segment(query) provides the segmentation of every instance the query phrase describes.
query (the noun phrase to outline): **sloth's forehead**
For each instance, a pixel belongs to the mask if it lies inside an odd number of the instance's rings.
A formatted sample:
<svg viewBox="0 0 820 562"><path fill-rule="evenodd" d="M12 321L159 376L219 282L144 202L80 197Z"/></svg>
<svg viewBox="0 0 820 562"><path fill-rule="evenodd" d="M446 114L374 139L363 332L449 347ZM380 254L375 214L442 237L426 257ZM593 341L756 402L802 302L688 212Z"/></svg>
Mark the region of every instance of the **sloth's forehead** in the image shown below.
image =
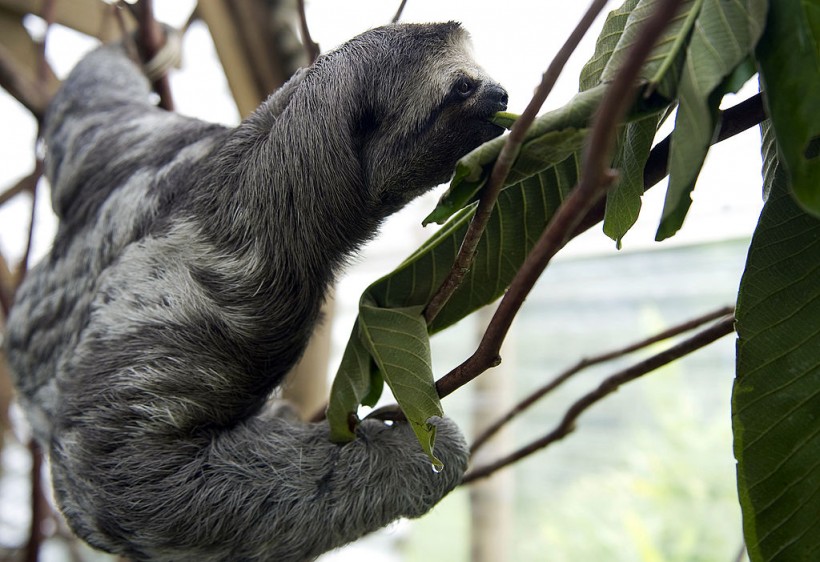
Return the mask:
<svg viewBox="0 0 820 562"><path fill-rule="evenodd" d="M481 79L484 75L483 71L474 60L470 47L467 42L450 45L442 51L432 54L428 63L432 80L428 81L431 87L430 95L434 97L441 97L448 93L457 77L464 76L477 80Z"/></svg>

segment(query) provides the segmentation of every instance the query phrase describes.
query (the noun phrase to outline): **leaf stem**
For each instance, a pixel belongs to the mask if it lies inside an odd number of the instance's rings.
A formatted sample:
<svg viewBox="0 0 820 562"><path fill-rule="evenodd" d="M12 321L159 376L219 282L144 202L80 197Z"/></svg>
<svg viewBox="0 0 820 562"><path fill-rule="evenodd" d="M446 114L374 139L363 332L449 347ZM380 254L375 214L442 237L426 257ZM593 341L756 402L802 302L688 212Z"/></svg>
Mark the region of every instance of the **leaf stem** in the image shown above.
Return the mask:
<svg viewBox="0 0 820 562"><path fill-rule="evenodd" d="M607 396L615 392L623 385L701 348L734 331L734 317L729 315L708 328L662 352L637 363L608 377L594 390L583 396L569 407L561 421L553 430L541 438L490 464L473 470L464 477L462 484L467 484L486 477L501 469L522 459L562 439L574 430L575 423L582 413Z"/></svg>

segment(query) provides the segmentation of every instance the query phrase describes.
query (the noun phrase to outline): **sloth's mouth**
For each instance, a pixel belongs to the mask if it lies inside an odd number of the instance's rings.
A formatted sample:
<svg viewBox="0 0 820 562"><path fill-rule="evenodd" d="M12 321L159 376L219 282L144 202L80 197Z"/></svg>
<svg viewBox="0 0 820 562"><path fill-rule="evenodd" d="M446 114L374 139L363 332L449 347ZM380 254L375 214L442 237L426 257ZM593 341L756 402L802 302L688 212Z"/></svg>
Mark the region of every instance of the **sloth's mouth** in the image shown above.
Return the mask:
<svg viewBox="0 0 820 562"><path fill-rule="evenodd" d="M488 121L504 129L510 130L515 122L520 117L519 115L502 110L495 113L488 117Z"/></svg>

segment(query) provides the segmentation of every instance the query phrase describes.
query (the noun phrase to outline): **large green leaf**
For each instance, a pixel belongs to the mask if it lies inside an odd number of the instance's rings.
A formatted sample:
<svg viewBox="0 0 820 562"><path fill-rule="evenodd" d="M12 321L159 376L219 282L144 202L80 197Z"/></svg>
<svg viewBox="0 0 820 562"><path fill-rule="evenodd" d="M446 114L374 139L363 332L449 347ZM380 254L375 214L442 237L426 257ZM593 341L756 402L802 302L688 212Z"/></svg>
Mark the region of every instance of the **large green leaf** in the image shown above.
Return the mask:
<svg viewBox="0 0 820 562"><path fill-rule="evenodd" d="M373 376L372 360L359 334L360 328L357 320L345 350L339 370L345 376L338 376L334 379L327 412L327 418L330 428L330 439L335 442L345 442L354 439L355 435L351 422L351 416L355 415L360 404L364 403L371 390Z"/></svg>
<svg viewBox="0 0 820 562"><path fill-rule="evenodd" d="M618 136L618 146L612 167L620 171L618 182L607 194L604 232L619 243L623 236L634 224L640 212L642 195L644 191L643 171L660 117L659 111L624 125ZM642 25L655 8L656 0L628 0L619 8L610 13L596 44L595 54L581 72L580 87L584 90L613 79L640 32ZM674 99L684 54L693 24L702 4L702 0L687 0L682 6L651 53L639 76L646 85L645 92L657 91L666 99Z"/></svg>
<svg viewBox="0 0 820 562"><path fill-rule="evenodd" d="M398 403L411 425L423 448L437 467L441 468L442 464L434 455L435 426L427 422L431 417L444 415L435 389L427 328L422 313L423 307L394 308L374 306L366 300L360 305L359 318L363 343L375 361L381 374L390 387Z"/></svg>
<svg viewBox="0 0 820 562"><path fill-rule="evenodd" d="M765 173L770 191L751 245L737 303L737 374L733 390L732 417L739 492L747 547L752 561L784 562L817 560L820 549L820 495L820 308L820 220L801 209L790 195L787 176L774 160L775 150L771 135L765 134Z"/></svg>
<svg viewBox="0 0 820 562"><path fill-rule="evenodd" d="M441 462L434 456L435 426L427 422L431 417L443 415L439 398L435 391L427 330L421 307L399 308L374 307L366 293L360 304L359 315L343 357L338 376L334 380L327 417L331 428L331 439L340 442L351 440L355 435L351 427L351 416L360 404L374 405L381 391L381 381L386 380L421 443L434 465L441 467Z"/></svg>
<svg viewBox="0 0 820 562"><path fill-rule="evenodd" d="M662 240L675 234L681 226L691 204L691 194L715 132L719 105L723 95L737 80L727 80L752 52L764 28L768 0L704 0L694 25L693 34L688 47L678 91L679 106L670 149L670 179L661 220L655 239Z"/></svg>
<svg viewBox="0 0 820 562"><path fill-rule="evenodd" d="M651 90L655 90L668 99L674 98L677 90L678 80L685 50L692 27L699 13L704 0L685 0L681 4L678 12L668 26L648 57L640 73L641 80L649 85ZM608 61L601 74L601 80L605 82L612 81L628 55L630 49L641 32L645 22L655 10L658 0L641 0L630 12L624 29Z"/></svg>
<svg viewBox="0 0 820 562"><path fill-rule="evenodd" d="M630 13L638 4L640 0L626 0L620 7L610 12L597 39L594 53L590 60L586 63L581 72L579 82L579 90L584 91L592 88L602 83L601 76L620 40L629 19Z"/></svg>
<svg viewBox="0 0 820 562"><path fill-rule="evenodd" d="M820 216L820 98L820 1L779 0L772 3L768 17L766 30L756 52L762 76L762 82L767 95L767 104L776 136L781 158L791 178L791 184L798 201L811 213Z"/></svg>
<svg viewBox="0 0 820 562"><path fill-rule="evenodd" d="M615 187L607 192L603 232L619 244L621 239L637 220L641 206L641 198L644 192L644 168L646 164L659 121L659 114L652 114L639 120L626 124L624 129L618 137L617 148L612 167L619 171L618 181Z"/></svg>

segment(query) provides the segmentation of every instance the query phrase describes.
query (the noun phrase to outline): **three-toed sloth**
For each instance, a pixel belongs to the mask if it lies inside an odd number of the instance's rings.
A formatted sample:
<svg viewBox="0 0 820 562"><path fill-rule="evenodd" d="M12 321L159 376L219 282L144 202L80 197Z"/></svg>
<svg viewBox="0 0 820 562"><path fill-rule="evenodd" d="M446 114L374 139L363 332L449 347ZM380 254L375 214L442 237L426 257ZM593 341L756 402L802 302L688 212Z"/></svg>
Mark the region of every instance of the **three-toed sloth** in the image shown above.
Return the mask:
<svg viewBox="0 0 820 562"><path fill-rule="evenodd" d="M74 532L93 546L137 560L299 560L312 558L399 518L421 516L460 481L467 462L467 449L458 428L447 419L439 422L435 452L446 468L435 474L407 423L362 422L352 443L331 444L326 423L305 423L270 414L266 399L301 356L317 320L326 289L347 257L374 234L383 219L429 188L448 180L457 159L502 131L488 119L506 106L506 93L474 63L466 48L466 32L456 23L387 26L363 33L298 73L235 129L172 114L151 105L147 81L119 47L97 48L77 65L52 103L46 119L47 172L60 225L52 251L26 278L8 322L5 344L22 402L37 436L48 453L57 503Z"/></svg>

